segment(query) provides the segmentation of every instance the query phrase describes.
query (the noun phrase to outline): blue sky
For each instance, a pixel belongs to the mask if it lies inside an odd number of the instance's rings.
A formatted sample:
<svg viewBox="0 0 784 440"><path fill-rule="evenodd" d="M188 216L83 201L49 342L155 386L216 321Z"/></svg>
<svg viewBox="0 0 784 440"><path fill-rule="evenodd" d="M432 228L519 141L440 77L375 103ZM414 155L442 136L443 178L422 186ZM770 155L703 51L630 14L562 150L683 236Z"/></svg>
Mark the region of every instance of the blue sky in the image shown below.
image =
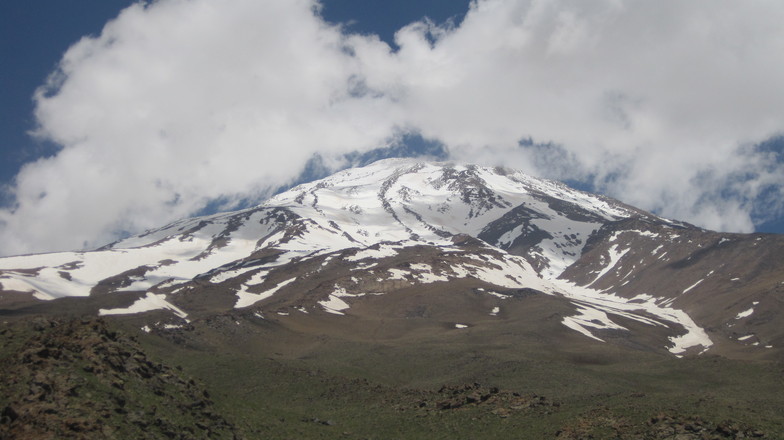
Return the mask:
<svg viewBox="0 0 784 440"><path fill-rule="evenodd" d="M461 161L516 167L535 175L569 181L663 215L718 230L784 232L784 60L783 5L701 1L665 4L595 0L585 2L513 0L433 0L394 2L371 0L324 0L314 14L314 0L226 0L160 0L146 6L125 0L38 1L1 3L0 76L0 180L4 185L0 218L0 255L96 247L117 237L211 209L229 209L258 200L312 171L316 155L321 174L383 155L428 153Z"/></svg>
<svg viewBox="0 0 784 440"><path fill-rule="evenodd" d="M36 159L42 153L51 152L51 147L34 142L27 133L35 127L32 97L34 90L41 85L54 69L65 50L84 35L98 33L108 19L115 17L120 10L133 2L125 0L75 1L55 1L44 0L32 2L1 2L0 7L0 57L3 67L0 71L0 112L0 129L3 160L0 164L0 178L6 183L15 175L22 163Z"/></svg>
<svg viewBox="0 0 784 440"><path fill-rule="evenodd" d="M55 68L63 53L83 36L99 34L105 23L116 17L121 10L134 3L134 0L83 0L73 1L51 0L37 0L32 2L0 2L0 57L3 67L0 71L0 112L0 149L3 159L0 163L0 182L10 182L23 163L35 160L41 155L52 154L57 147L44 141L34 139L27 133L35 128L32 96L35 89L41 85ZM394 33L403 26L427 16L440 23L453 18L459 21L468 9L468 0L425 0L402 2L392 2L381 0L328 0L323 3L322 16L332 23L342 23L351 31L376 34L389 43L394 44Z"/></svg>

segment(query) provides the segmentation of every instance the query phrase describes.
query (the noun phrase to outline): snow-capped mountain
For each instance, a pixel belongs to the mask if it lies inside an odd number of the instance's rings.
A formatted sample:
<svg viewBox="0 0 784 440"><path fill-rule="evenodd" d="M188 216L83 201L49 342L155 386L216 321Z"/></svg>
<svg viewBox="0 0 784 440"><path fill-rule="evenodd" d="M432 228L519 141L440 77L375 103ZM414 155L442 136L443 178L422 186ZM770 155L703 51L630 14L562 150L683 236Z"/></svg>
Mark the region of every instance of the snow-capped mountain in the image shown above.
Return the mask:
<svg viewBox="0 0 784 440"><path fill-rule="evenodd" d="M617 342L642 349L667 350L678 356L709 351L771 353L784 344L781 307L784 288L784 240L781 236L729 234L706 231L681 222L666 220L608 198L578 191L556 182L534 178L513 170L392 158L290 189L251 209L184 220L87 252L71 252L0 258L0 308L11 310L33 309L66 297L84 297L77 306L101 315L134 315L145 320L145 330L173 328L189 321L229 313L285 324L299 320L350 326L350 319L425 319L460 331L485 326L502 326L506 319L545 319L541 316L525 316L524 307L533 295L550 301L561 329L585 340Z"/></svg>

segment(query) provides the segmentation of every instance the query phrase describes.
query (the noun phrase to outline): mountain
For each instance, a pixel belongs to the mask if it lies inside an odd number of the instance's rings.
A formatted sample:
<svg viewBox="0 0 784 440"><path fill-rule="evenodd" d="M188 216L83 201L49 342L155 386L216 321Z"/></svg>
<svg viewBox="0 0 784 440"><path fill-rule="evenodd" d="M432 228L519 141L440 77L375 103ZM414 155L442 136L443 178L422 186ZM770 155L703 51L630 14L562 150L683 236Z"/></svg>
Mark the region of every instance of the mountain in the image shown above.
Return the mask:
<svg viewBox="0 0 784 440"><path fill-rule="evenodd" d="M784 438L782 363L784 340L784 236L718 233L660 217L614 200L507 169L389 158L290 189L251 209L182 220L93 250L0 258L0 423L0 438L271 438L336 439L407 438L697 439Z"/></svg>
<svg viewBox="0 0 784 440"><path fill-rule="evenodd" d="M22 310L77 297L85 300L67 302L69 307L104 316L133 314L155 316L142 324L145 329L174 327L230 312L283 322L308 319L331 326L344 325L344 315L363 320L400 319L460 329L524 319L519 309L528 297L543 297L563 327L592 340L656 351L666 350L677 356L710 352L733 356L777 357L784 342L781 299L784 288L784 238L778 235L717 233L659 217L608 198L571 189L561 183L530 177L515 170L390 158L296 187L251 209L184 220L87 252L65 252L0 258L1 306L8 309Z"/></svg>

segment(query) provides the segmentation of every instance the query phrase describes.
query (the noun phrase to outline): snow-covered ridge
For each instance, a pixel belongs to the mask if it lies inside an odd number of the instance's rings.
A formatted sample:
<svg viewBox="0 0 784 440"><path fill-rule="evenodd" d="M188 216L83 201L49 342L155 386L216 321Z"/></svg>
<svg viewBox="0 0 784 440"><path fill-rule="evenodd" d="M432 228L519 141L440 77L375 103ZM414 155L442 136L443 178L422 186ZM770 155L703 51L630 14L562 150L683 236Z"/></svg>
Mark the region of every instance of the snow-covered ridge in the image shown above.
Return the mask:
<svg viewBox="0 0 784 440"><path fill-rule="evenodd" d="M542 195L573 205L606 220L614 220L636 214L619 204L613 204L605 198L572 189L558 182L534 178L521 172L504 169L444 163L419 162L407 159L386 159L362 168L344 170L327 178L298 186L267 201L263 206L283 206L312 215L314 211L333 220L354 223L378 216L391 216L397 223L414 231L432 235L433 231L427 225L454 233L463 233L476 236L489 224L515 207L525 204L542 206Z"/></svg>

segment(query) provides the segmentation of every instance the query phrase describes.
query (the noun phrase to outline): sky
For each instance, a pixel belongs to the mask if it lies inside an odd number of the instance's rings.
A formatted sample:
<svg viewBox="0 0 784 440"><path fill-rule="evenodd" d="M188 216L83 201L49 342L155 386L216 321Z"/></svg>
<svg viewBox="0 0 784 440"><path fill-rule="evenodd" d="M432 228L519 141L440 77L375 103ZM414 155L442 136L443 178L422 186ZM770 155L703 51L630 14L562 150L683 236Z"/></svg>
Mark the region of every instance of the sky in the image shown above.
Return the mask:
<svg viewBox="0 0 784 440"><path fill-rule="evenodd" d="M122 237L200 213L233 209L262 201L280 188L375 158L405 155L518 168L533 175L566 181L670 218L726 232L784 232L784 57L784 2L712 0L647 2L616 0L428 0L391 2L374 0L168 0L141 2L122 0L39 0L0 3L0 155L0 255L95 248Z"/></svg>

